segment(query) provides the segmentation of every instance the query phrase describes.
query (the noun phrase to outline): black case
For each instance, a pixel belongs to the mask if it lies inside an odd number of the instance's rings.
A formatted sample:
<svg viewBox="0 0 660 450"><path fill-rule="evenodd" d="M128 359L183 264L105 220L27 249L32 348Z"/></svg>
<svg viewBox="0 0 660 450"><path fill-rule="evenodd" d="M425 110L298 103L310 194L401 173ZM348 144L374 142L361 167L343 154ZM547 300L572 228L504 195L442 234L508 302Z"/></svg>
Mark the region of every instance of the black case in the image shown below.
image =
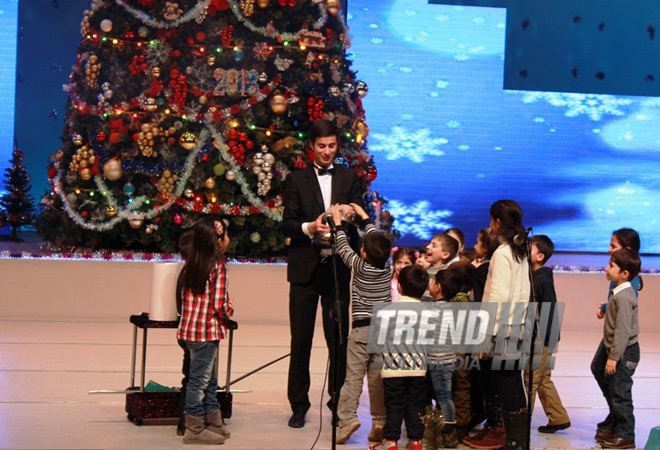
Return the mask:
<svg viewBox="0 0 660 450"><path fill-rule="evenodd" d="M131 386L127 389L126 400L125 409L128 419L136 425L142 425L145 419L173 419L179 417L179 406L181 394L180 390L170 391L143 391L139 386L135 386L135 363L137 343L137 328L143 328L143 343L142 386L144 382L146 354L146 337L148 328L178 328L178 321L150 321L147 312L140 315L134 315L130 316L130 322L134 324L133 355L131 379ZM224 390L216 392L223 419L228 419L232 417L233 396L229 388L230 381L233 340L233 331L238 328L237 322L228 319L227 324L228 335L226 383Z"/></svg>

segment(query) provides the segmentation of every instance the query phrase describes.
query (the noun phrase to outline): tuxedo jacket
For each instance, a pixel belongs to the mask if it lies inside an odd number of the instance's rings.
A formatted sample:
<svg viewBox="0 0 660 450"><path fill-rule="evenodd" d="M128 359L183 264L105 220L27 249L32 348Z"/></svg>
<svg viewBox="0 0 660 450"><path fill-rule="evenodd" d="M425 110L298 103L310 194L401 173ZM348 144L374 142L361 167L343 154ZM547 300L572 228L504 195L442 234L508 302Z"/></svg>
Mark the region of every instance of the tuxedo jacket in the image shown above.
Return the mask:
<svg viewBox="0 0 660 450"><path fill-rule="evenodd" d="M284 191L284 208L282 228L285 235L290 238L288 257L287 279L290 283L305 284L310 281L320 259L320 249L312 246L311 240L302 230L302 223L307 222L314 222L325 210L321 191L313 165L291 173L286 179ZM352 169L341 166L335 166L335 171L332 177L331 204L344 204L355 203L362 206L362 193L361 184L356 172ZM352 245L359 245L359 237L354 226L348 232Z"/></svg>

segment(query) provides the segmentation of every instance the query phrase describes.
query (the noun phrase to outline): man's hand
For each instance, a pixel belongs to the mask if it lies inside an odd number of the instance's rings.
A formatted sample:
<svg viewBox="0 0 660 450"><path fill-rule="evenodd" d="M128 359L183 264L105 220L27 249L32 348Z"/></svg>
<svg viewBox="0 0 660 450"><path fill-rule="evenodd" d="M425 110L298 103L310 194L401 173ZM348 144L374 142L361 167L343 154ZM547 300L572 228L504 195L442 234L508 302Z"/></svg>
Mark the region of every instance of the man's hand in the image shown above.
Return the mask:
<svg viewBox="0 0 660 450"><path fill-rule="evenodd" d="M355 203L350 203L350 206L354 209L355 213L359 215L359 217L363 220L367 220L369 219L369 215L364 211L364 209L357 204Z"/></svg>
<svg viewBox="0 0 660 450"><path fill-rule="evenodd" d="M605 314L604 313L602 310L602 305L605 303L601 302L600 301L597 311L597 318L599 319L603 319Z"/></svg>
<svg viewBox="0 0 660 450"><path fill-rule="evenodd" d="M608 359L605 368L605 372L607 375L611 375L615 374L616 371L617 361L610 359Z"/></svg>
<svg viewBox="0 0 660 450"><path fill-rule="evenodd" d="M330 231L330 227L323 223L324 218L324 214L320 214L314 222L310 222L307 229L310 234L320 233L324 233Z"/></svg>

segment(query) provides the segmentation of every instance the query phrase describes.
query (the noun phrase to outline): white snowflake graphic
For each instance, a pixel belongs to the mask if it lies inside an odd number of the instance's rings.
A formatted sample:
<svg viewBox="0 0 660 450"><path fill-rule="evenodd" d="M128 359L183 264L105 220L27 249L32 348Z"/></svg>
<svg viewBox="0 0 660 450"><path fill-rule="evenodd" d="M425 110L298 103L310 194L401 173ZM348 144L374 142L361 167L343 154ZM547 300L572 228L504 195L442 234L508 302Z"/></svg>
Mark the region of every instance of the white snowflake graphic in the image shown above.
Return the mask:
<svg viewBox="0 0 660 450"><path fill-rule="evenodd" d="M169 59L169 55L171 48L168 44L160 40L156 40L151 43L147 48L146 53L146 58L149 63L155 65L162 64Z"/></svg>
<svg viewBox="0 0 660 450"><path fill-rule="evenodd" d="M399 95L399 91L394 89L388 89L383 92L383 96L384 95L388 97L398 97Z"/></svg>
<svg viewBox="0 0 660 450"><path fill-rule="evenodd" d="M471 20L476 24L483 24L485 21L486 20L482 17L475 17Z"/></svg>
<svg viewBox="0 0 660 450"><path fill-rule="evenodd" d="M436 83L436 87L440 89L442 89L446 88L449 84L449 82L445 80L438 80Z"/></svg>
<svg viewBox="0 0 660 450"><path fill-rule="evenodd" d="M469 60L471 58L467 55L463 54L457 54L452 58L455 59L457 61L461 61L461 62Z"/></svg>
<svg viewBox="0 0 660 450"><path fill-rule="evenodd" d="M450 19L450 17L446 15L435 15L434 18L436 21L445 22L449 21Z"/></svg>
<svg viewBox="0 0 660 450"><path fill-rule="evenodd" d="M402 202L395 200L390 200L386 208L396 218L395 223L396 229L403 235L410 234L418 238L428 240L432 238L434 230L441 231L451 228L451 224L444 222L445 219L453 214L450 210L431 210L429 201L420 201L408 206Z"/></svg>
<svg viewBox="0 0 660 450"><path fill-rule="evenodd" d="M466 144L458 146L458 149L464 151L466 151L470 149L470 146Z"/></svg>
<svg viewBox="0 0 660 450"><path fill-rule="evenodd" d="M400 71L404 73L409 73L413 72L413 69L409 67L400 67Z"/></svg>
<svg viewBox="0 0 660 450"><path fill-rule="evenodd" d="M453 120L447 121L445 125L449 128L459 128L461 124L459 121Z"/></svg>
<svg viewBox="0 0 660 450"><path fill-rule="evenodd" d="M589 94L563 93L557 93L533 91L523 93L522 102L528 104L543 100L552 106L563 107L567 108L565 115L567 117L576 117L580 115L585 115L594 121L598 121L605 115L610 115L621 116L625 114L619 107L629 105L633 103L632 99L621 98L611 95Z"/></svg>
<svg viewBox="0 0 660 450"><path fill-rule="evenodd" d="M391 134L374 133L372 136L380 142L375 144L371 143L369 148L373 152L385 152L387 160L395 160L403 158L407 158L416 163L422 163L425 156L441 156L445 154L438 146L445 145L450 141L444 138L433 138L429 129L425 128L419 129L415 131L409 131L402 127L396 126L391 128Z"/></svg>
<svg viewBox="0 0 660 450"><path fill-rule="evenodd" d="M377 44L381 44L383 41L383 39L379 38L372 38L371 41L372 43Z"/></svg>
<svg viewBox="0 0 660 450"><path fill-rule="evenodd" d="M401 117L402 121L403 120L409 121L414 119L414 116L411 114L402 114Z"/></svg>

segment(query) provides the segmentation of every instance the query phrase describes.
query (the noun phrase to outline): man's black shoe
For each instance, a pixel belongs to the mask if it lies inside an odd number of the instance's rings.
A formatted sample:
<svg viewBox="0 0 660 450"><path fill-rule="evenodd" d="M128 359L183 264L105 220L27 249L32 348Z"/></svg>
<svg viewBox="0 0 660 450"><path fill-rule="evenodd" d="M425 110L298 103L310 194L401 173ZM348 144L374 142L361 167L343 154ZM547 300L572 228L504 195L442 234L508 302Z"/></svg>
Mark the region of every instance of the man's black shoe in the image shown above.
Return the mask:
<svg viewBox="0 0 660 450"><path fill-rule="evenodd" d="M538 431L542 433L554 433L557 431L566 429L570 427L571 425L570 421L568 422L563 424L555 425L547 425L538 427Z"/></svg>
<svg viewBox="0 0 660 450"><path fill-rule="evenodd" d="M289 420L288 425L289 427L294 428L300 428L304 427L305 423L305 414L303 413L294 413Z"/></svg>

